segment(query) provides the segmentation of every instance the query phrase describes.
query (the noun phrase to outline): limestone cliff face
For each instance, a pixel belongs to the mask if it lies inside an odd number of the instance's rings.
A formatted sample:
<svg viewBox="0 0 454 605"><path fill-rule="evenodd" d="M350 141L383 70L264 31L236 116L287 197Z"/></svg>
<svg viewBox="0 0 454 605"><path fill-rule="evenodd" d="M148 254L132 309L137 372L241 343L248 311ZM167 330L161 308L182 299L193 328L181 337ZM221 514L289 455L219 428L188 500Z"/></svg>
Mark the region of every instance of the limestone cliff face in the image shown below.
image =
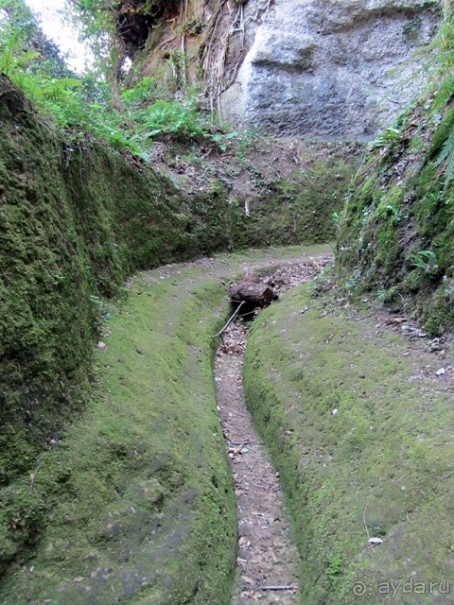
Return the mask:
<svg viewBox="0 0 454 605"><path fill-rule="evenodd" d="M429 43L437 30L442 14L442 0L220 0L183 0L175 4L173 16L168 16L153 24L145 47L138 59L141 74L155 74L179 87L202 82L210 106L237 127L253 127L263 133L336 139L367 140L388 124L411 97L415 96L427 75L422 67L421 49Z"/></svg>
<svg viewBox="0 0 454 605"><path fill-rule="evenodd" d="M254 41L234 82L222 95L222 109L225 116L235 122L277 134L315 136L325 138L369 138L386 125L418 88L425 74L417 68L421 59L417 51L429 43L435 32L440 19L437 4L418 0L277 0L255 32Z"/></svg>

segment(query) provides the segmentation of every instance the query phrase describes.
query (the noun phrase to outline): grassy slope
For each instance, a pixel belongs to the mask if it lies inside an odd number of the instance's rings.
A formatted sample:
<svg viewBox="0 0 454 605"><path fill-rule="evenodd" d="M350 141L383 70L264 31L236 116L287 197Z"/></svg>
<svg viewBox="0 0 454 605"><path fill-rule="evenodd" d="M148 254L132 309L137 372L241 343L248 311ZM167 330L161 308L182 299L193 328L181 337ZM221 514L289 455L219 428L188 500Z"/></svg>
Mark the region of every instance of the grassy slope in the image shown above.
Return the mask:
<svg viewBox="0 0 454 605"><path fill-rule="evenodd" d="M287 293L283 301L264 312L253 328L246 353L245 384L248 403L278 467L289 502L297 541L304 563L301 571L302 603L308 605L364 603L370 605L382 603L444 604L453 602L444 594L436 594L436 588L447 589L438 583L451 581L454 560L452 516L454 497L452 478L452 429L454 418L450 385L434 376L441 363L432 355L391 332L378 336L371 320L352 320L347 311L332 306L326 301L311 298L306 289ZM431 594L419 594L421 585L414 589L415 582L437 583ZM413 588L394 591L387 582L407 582L411 579ZM385 543L374 548L368 546L368 536L382 538Z"/></svg>

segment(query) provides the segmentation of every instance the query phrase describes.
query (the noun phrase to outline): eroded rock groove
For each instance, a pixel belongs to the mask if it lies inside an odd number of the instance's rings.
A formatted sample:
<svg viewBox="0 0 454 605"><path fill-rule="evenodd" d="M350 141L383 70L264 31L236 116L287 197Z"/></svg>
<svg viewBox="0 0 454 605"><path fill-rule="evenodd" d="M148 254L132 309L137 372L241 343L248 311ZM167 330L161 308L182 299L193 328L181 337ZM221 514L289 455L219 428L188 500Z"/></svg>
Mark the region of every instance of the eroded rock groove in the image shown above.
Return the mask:
<svg viewBox="0 0 454 605"><path fill-rule="evenodd" d="M238 534L237 577L231 605L241 605L255 602L291 605L298 603L298 576L299 556L292 540L290 527L286 516L279 476L268 457L246 405L243 389L243 361L248 329L247 324L237 322L230 325L223 335L223 339L216 356L215 375L219 411L234 481L237 508ZM313 278L328 261L326 257L306 261L279 269L272 277L276 290L280 293L292 286Z"/></svg>

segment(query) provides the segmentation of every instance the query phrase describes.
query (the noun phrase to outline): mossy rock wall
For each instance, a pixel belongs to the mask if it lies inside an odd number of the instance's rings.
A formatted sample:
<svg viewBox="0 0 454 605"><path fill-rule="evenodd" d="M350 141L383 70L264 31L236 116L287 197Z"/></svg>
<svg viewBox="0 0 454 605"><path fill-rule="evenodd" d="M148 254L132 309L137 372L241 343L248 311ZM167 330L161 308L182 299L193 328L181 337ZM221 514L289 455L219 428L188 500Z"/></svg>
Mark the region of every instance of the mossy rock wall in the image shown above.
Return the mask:
<svg viewBox="0 0 454 605"><path fill-rule="evenodd" d="M454 153L454 110L452 100L440 108L435 97L431 96L401 118L396 128L388 129L375 143L376 149L360 169L346 203L337 243L337 271L347 290L352 292L371 291L398 311L414 311L431 333L439 333L454 327L454 185L453 173ZM452 78L444 84L452 87Z"/></svg>
<svg viewBox="0 0 454 605"><path fill-rule="evenodd" d="M142 171L120 156L90 142L83 145L62 141L32 110L6 79L2 79L1 114L0 188L2 197L0 206L1 228L0 260L2 271L0 288L2 305L0 378L2 385L0 408L2 462L0 466L0 482L5 485L19 472L28 467L36 444L43 447L43 440L54 437L54 432L76 407L88 375L99 310L99 296L114 294L126 275L137 267L156 264L169 259L181 229L174 217L172 188L149 171Z"/></svg>
<svg viewBox="0 0 454 605"><path fill-rule="evenodd" d="M351 163L340 157L319 159L300 173L299 178L291 177L283 177L272 182L261 184L263 192L261 197L252 203L249 216L245 216L244 209L245 201L240 197L235 198L230 206L230 226L232 242L238 246L289 245L296 243L310 244L327 242L335 239L336 231L335 218L340 210L348 188L356 158L351 158Z"/></svg>

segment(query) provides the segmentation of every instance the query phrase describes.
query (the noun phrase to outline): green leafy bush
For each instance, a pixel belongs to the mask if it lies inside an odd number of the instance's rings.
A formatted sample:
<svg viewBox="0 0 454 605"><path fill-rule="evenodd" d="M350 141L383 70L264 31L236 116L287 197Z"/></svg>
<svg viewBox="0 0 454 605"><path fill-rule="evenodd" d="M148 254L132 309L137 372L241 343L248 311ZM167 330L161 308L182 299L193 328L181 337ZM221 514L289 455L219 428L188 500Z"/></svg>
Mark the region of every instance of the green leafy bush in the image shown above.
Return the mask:
<svg viewBox="0 0 454 605"><path fill-rule="evenodd" d="M3 18L0 22L0 70L33 101L42 114L54 121L69 134L72 141L84 141L88 134L107 141L113 147L129 151L147 160L147 153L155 137L169 136L185 140L207 141L225 151L230 140L238 137L238 133L227 133L214 123L211 115L200 111L195 93L189 91L186 98L179 100L159 100L160 88L155 79L148 77L143 78L132 87L121 91L119 105L112 102L112 91L103 69L82 76L76 75L69 70L55 45L47 40L40 30L33 13L23 4L0 0L0 10L4 8ZM97 57L101 62L105 52L99 47ZM89 26L95 29L101 25L94 22Z"/></svg>

